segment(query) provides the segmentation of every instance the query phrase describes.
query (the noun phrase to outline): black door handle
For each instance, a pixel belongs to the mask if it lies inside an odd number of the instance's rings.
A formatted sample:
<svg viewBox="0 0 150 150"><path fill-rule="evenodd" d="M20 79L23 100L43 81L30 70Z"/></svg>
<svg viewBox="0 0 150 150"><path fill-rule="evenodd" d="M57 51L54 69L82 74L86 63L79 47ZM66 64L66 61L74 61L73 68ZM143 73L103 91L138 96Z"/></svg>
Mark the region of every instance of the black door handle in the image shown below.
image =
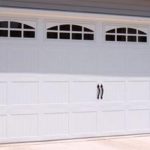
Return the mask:
<svg viewBox="0 0 150 150"><path fill-rule="evenodd" d="M99 101L100 95L100 85L98 83L97 88L97 98Z"/></svg>
<svg viewBox="0 0 150 150"><path fill-rule="evenodd" d="M101 89L101 99L103 99L104 93L104 88L102 83L100 87Z"/></svg>
<svg viewBox="0 0 150 150"><path fill-rule="evenodd" d="M98 83L97 88L97 97L98 101L100 98L102 101L104 94L104 89L103 84L99 85Z"/></svg>

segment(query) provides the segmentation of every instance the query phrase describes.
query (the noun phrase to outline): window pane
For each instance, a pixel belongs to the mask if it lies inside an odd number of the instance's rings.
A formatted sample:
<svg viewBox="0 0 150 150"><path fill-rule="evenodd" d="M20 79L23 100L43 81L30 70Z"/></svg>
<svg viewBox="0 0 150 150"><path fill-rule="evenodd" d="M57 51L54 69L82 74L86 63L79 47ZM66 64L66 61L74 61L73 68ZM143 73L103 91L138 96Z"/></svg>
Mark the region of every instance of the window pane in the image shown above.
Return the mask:
<svg viewBox="0 0 150 150"><path fill-rule="evenodd" d="M60 39L70 39L70 33L60 33Z"/></svg>
<svg viewBox="0 0 150 150"><path fill-rule="evenodd" d="M106 41L115 41L115 35L106 35Z"/></svg>
<svg viewBox="0 0 150 150"><path fill-rule="evenodd" d="M117 41L122 41L122 42L126 41L126 36L120 35L117 36Z"/></svg>
<svg viewBox="0 0 150 150"><path fill-rule="evenodd" d="M0 30L0 37L8 37L8 31L6 30Z"/></svg>
<svg viewBox="0 0 150 150"><path fill-rule="evenodd" d="M82 31L82 26L74 25L72 25L72 31Z"/></svg>
<svg viewBox="0 0 150 150"><path fill-rule="evenodd" d="M47 32L47 38L50 39L58 39L58 33L56 32Z"/></svg>
<svg viewBox="0 0 150 150"><path fill-rule="evenodd" d="M0 28L8 28L8 22L7 21L4 21L0 22Z"/></svg>
<svg viewBox="0 0 150 150"><path fill-rule="evenodd" d="M138 34L146 35L146 33L142 31L138 30Z"/></svg>
<svg viewBox="0 0 150 150"><path fill-rule="evenodd" d="M60 25L60 30L63 31L70 31L70 25Z"/></svg>
<svg viewBox="0 0 150 150"><path fill-rule="evenodd" d="M34 29L34 28L28 25L24 24L24 29Z"/></svg>
<svg viewBox="0 0 150 150"><path fill-rule="evenodd" d="M117 33L126 33L126 28L118 28L117 31Z"/></svg>
<svg viewBox="0 0 150 150"><path fill-rule="evenodd" d="M136 36L128 36L128 41L131 42L136 42L137 41Z"/></svg>
<svg viewBox="0 0 150 150"><path fill-rule="evenodd" d="M87 32L93 32L93 30L86 28L84 28L84 31Z"/></svg>
<svg viewBox="0 0 150 150"><path fill-rule="evenodd" d="M16 29L20 28L18 29L22 28L22 24L17 22L10 22L10 28L18 28Z"/></svg>
<svg viewBox="0 0 150 150"><path fill-rule="evenodd" d="M53 30L57 31L58 30L58 26L54 26L54 27L49 28L46 30Z"/></svg>
<svg viewBox="0 0 150 150"><path fill-rule="evenodd" d="M115 29L113 29L106 32L107 33L115 33Z"/></svg>
<svg viewBox="0 0 150 150"><path fill-rule="evenodd" d="M78 33L72 33L72 39L81 40L82 40L82 34Z"/></svg>
<svg viewBox="0 0 150 150"><path fill-rule="evenodd" d="M22 37L21 32L22 31L10 31L10 37Z"/></svg>
<svg viewBox="0 0 150 150"><path fill-rule="evenodd" d="M139 42L147 42L147 37L145 36L139 36L138 39Z"/></svg>
<svg viewBox="0 0 150 150"><path fill-rule="evenodd" d="M84 34L84 40L94 40L94 35L92 34Z"/></svg>
<svg viewBox="0 0 150 150"><path fill-rule="evenodd" d="M128 28L128 34L136 34L137 32L137 30L136 29Z"/></svg>
<svg viewBox="0 0 150 150"><path fill-rule="evenodd" d="M24 38L34 38L35 36L35 32L33 31L24 31Z"/></svg>

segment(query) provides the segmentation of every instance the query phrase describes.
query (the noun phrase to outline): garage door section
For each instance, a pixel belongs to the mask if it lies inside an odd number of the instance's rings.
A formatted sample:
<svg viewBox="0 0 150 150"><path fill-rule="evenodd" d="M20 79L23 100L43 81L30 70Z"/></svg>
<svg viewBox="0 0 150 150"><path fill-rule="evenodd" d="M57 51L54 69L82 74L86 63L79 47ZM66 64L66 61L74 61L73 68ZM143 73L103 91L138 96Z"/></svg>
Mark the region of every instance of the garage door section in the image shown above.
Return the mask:
<svg viewBox="0 0 150 150"><path fill-rule="evenodd" d="M72 136L78 137L93 136L91 135L95 136L97 132L97 106L98 102L96 98L97 91L96 87L97 83L97 81L85 81L79 80L81 81L76 81L71 83L70 94L71 95L70 104L72 105L71 114L70 127Z"/></svg>
<svg viewBox="0 0 150 150"><path fill-rule="evenodd" d="M67 81L62 78L53 80L50 78L42 77L42 79L37 77L25 77L23 78L18 76L17 78L10 77L1 79L0 86L0 91L1 95L0 100L0 139L1 143L6 142L32 141L37 140L45 140L60 139L92 136L96 136L97 124L96 122L97 118L97 113L95 108L96 104L96 82L90 82L92 81L84 82L75 82Z"/></svg>
<svg viewBox="0 0 150 150"><path fill-rule="evenodd" d="M6 142L31 141L61 139L104 136L133 134L144 133L149 133L150 129L150 107L149 103L150 95L150 81L139 79L135 81L131 79L102 79L74 80L68 77L66 78L57 78L53 77L53 79L48 77L23 77L10 77L1 78L0 83L0 139L1 143ZM103 85L99 94L98 84Z"/></svg>
<svg viewBox="0 0 150 150"><path fill-rule="evenodd" d="M125 91L125 81L123 80L112 80L108 79L103 81L104 94L103 98L100 103L101 104L100 115L99 122L100 120L100 131L102 135L111 135L124 134L125 130L126 118L126 110Z"/></svg>
<svg viewBox="0 0 150 150"><path fill-rule="evenodd" d="M134 80L130 82L127 82L127 101L128 105L127 118L127 125L128 133L149 133L150 127L150 102L149 104L150 98L150 82L146 80L140 81Z"/></svg>
<svg viewBox="0 0 150 150"><path fill-rule="evenodd" d="M101 51L95 41L99 36L95 36L94 27L88 29L87 26L72 24L57 24L50 25L45 23L45 33L41 32L36 40L36 23L29 22L5 21L0 21L0 37L4 38L1 43L0 56L0 66L2 70L8 72L8 74L0 75L0 143L9 142L34 141L78 138L133 134L146 133L150 133L150 78L132 78L102 77L100 75L100 70L105 72L115 70L115 66L120 69L116 58L121 55L126 54L121 51L116 55L114 50L111 54L111 45L106 53L107 46ZM106 41L112 40L115 41L117 34L115 30L106 33ZM43 32L43 19L38 29ZM148 37L144 34L145 43ZM112 63L110 66L108 63L112 58ZM72 75L64 75L70 72ZM10 45L6 44L9 39ZM98 71L97 66L98 64L100 69ZM125 64L121 66L127 66Z"/></svg>

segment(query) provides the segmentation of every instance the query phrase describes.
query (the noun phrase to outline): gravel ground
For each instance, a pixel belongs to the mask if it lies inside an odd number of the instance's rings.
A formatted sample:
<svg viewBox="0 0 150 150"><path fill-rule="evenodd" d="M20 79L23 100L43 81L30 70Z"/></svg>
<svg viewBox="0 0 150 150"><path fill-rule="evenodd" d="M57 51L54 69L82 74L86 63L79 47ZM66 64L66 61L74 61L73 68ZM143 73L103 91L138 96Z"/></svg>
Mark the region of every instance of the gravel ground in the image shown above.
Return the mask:
<svg viewBox="0 0 150 150"><path fill-rule="evenodd" d="M65 141L47 142L27 143L13 144L1 144L0 146L0 150L150 150L150 136L147 136L143 137L124 137L104 139L92 139L74 140Z"/></svg>

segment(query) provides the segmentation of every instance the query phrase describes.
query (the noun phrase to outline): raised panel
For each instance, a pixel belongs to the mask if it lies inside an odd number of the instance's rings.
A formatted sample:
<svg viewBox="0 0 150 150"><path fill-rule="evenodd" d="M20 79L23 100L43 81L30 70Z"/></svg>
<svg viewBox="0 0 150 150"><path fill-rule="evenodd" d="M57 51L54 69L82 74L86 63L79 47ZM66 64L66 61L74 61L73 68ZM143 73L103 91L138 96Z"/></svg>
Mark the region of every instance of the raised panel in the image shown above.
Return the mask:
<svg viewBox="0 0 150 150"><path fill-rule="evenodd" d="M18 137L16 138L20 137L21 138L26 137L30 137L37 136L38 130L38 118L36 114L29 114L25 115L17 114L19 115L15 114L17 115L12 115L9 117L8 128L8 133L9 137Z"/></svg>
<svg viewBox="0 0 150 150"><path fill-rule="evenodd" d="M103 133L105 133L109 135L110 133L110 135L112 134L116 134L125 130L125 112L123 111L106 111L102 112L102 117L100 121L101 125L102 125L102 129L101 129Z"/></svg>
<svg viewBox="0 0 150 150"><path fill-rule="evenodd" d="M40 96L40 103L61 103L59 104L64 103L68 103L69 87L67 82L53 82L47 81L49 82L44 82L40 84L39 92Z"/></svg>
<svg viewBox="0 0 150 150"><path fill-rule="evenodd" d="M29 41L31 41L31 38L28 42L28 44L23 44L22 42L18 42L15 40L14 39L13 44L9 45L7 43L8 48L7 49L7 66L8 73L33 73L37 72L38 68L38 46L35 46L35 44L33 41L34 44L29 44ZM23 43L24 42L26 41L22 39Z"/></svg>
<svg viewBox="0 0 150 150"><path fill-rule="evenodd" d="M15 82L11 83L9 87L8 98L9 104L15 104L19 105L20 103L20 105L27 104L36 104L38 101L38 82L29 82L23 81L25 82L19 81L21 82Z"/></svg>
<svg viewBox="0 0 150 150"><path fill-rule="evenodd" d="M148 129L150 128L150 117L149 110L130 110L128 111L127 120L127 129L130 131L136 131L137 129L138 133Z"/></svg>
<svg viewBox="0 0 150 150"><path fill-rule="evenodd" d="M0 115L0 139L5 137L6 135L6 116L4 115Z"/></svg>
<svg viewBox="0 0 150 150"><path fill-rule="evenodd" d="M71 134L84 135L91 135L96 134L97 128L97 113L95 112L75 112L77 113L72 113L71 118L71 124L70 131L71 129Z"/></svg>
<svg viewBox="0 0 150 150"><path fill-rule="evenodd" d="M51 114L45 114L41 116L40 123L40 134L42 135L51 136L66 135L68 134L69 130L69 126L68 122L69 122L68 114L66 113L53 113Z"/></svg>
<svg viewBox="0 0 150 150"><path fill-rule="evenodd" d="M150 99L150 87L149 82L146 82L139 81L135 82L128 82L127 85L127 100L130 101L146 101Z"/></svg>
<svg viewBox="0 0 150 150"><path fill-rule="evenodd" d="M0 82L0 105L6 105L7 103L7 82Z"/></svg>
<svg viewBox="0 0 150 150"><path fill-rule="evenodd" d="M119 82L111 81L107 81L105 82L104 83L104 88L105 92L104 95L104 100L109 101L116 101L120 102L125 100L125 82Z"/></svg>
<svg viewBox="0 0 150 150"><path fill-rule="evenodd" d="M7 72L8 67L7 60L7 48L6 50L4 46L1 42L0 56L0 72Z"/></svg>
<svg viewBox="0 0 150 150"><path fill-rule="evenodd" d="M56 44L51 44L53 43L46 45L45 45L46 43L45 42L44 47L41 48L41 51L39 51L39 70L41 73L56 74L67 74L71 71L69 71L70 67L70 61L69 57L70 57L68 49L69 44L66 48L66 45L65 47L58 43ZM48 42L50 42L49 40Z"/></svg>
<svg viewBox="0 0 150 150"><path fill-rule="evenodd" d="M71 102L74 103L92 103L96 102L97 94L97 86L96 82L74 82L71 84L71 88L70 92L71 90L70 96L71 94Z"/></svg>

